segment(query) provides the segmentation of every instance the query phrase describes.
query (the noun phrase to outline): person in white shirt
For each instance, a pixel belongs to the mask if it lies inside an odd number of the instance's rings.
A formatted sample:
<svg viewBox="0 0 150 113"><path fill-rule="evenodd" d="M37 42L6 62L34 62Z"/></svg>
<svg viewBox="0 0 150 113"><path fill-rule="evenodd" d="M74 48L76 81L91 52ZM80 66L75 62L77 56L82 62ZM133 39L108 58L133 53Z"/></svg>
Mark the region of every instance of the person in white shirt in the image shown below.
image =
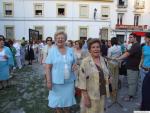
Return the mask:
<svg viewBox="0 0 150 113"><path fill-rule="evenodd" d="M118 46L117 38L112 38L111 41L112 46L108 49L108 53L107 57L111 59L117 58L117 57L121 56L122 52L121 50L121 46L119 44Z"/></svg>
<svg viewBox="0 0 150 113"><path fill-rule="evenodd" d="M13 66L14 64L13 56L11 51L9 47L4 46L4 43L5 39L3 35L0 35L0 89L4 89L3 88L8 86L9 84L10 73L9 72L10 66Z"/></svg>
<svg viewBox="0 0 150 113"><path fill-rule="evenodd" d="M44 49L44 44L41 39L39 42L39 60L40 58L39 62L41 60L42 52L43 47Z"/></svg>
<svg viewBox="0 0 150 113"><path fill-rule="evenodd" d="M37 41L33 41L33 46L32 47L34 51L35 59L36 62L39 62L39 43L38 45Z"/></svg>
<svg viewBox="0 0 150 113"><path fill-rule="evenodd" d="M21 46L18 41L14 41L16 42L12 45L15 47L16 51L15 58L16 56L16 68L17 66L20 70L22 68L21 59L21 53L20 55L21 50Z"/></svg>
<svg viewBox="0 0 150 113"><path fill-rule="evenodd" d="M48 54L48 50L51 48L52 42L52 37L47 37L46 40L46 45L42 48L41 57L40 63L43 64L45 64L45 60Z"/></svg>
<svg viewBox="0 0 150 113"><path fill-rule="evenodd" d="M44 70L46 67L45 60L46 60L48 53L48 52L52 45L52 37L47 37L46 40L46 44L43 48L41 54L40 64L43 64ZM46 72L45 74L45 81L46 79ZM45 71L46 71L46 70L45 69ZM46 82L47 82L47 81L46 80Z"/></svg>
<svg viewBox="0 0 150 113"><path fill-rule="evenodd" d="M119 74L119 63L116 61L112 59L114 59L120 57L122 53L121 48L120 44L119 46L118 43L118 39L115 37L114 36L111 40L111 44L112 46L108 49L108 53L107 56L109 60L108 61L110 71L113 79L112 82L112 101L116 101L117 97L118 84Z"/></svg>

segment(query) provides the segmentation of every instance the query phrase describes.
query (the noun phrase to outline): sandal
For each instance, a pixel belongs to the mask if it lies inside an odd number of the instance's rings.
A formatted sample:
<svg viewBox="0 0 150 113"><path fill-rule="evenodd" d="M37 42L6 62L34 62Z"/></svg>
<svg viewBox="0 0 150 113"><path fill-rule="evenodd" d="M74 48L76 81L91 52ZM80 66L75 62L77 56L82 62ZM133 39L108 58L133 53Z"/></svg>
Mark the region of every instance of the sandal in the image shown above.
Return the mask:
<svg viewBox="0 0 150 113"><path fill-rule="evenodd" d="M128 96L123 99L123 100L128 102L133 101L133 96Z"/></svg>

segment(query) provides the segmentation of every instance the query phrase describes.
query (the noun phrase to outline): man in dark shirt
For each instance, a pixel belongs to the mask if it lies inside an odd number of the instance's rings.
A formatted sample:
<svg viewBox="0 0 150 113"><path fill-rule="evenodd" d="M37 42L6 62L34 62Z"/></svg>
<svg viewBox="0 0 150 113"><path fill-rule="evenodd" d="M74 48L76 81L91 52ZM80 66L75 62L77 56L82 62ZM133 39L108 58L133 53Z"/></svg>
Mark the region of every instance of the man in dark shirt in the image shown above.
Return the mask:
<svg viewBox="0 0 150 113"><path fill-rule="evenodd" d="M105 41L103 40L101 40L101 45L102 43L101 48L101 52L103 57L106 57L107 55L108 48L106 44L105 46Z"/></svg>
<svg viewBox="0 0 150 113"><path fill-rule="evenodd" d="M133 98L136 94L138 82L139 70L139 66L141 58L141 56L142 52L141 47L137 40L138 37L134 34L131 36L130 34L130 39L131 43L133 43L130 49L121 56L118 58L116 59L119 60L127 58L127 73L128 87L129 85L128 90L128 95L125 99L125 101L129 101L133 99Z"/></svg>

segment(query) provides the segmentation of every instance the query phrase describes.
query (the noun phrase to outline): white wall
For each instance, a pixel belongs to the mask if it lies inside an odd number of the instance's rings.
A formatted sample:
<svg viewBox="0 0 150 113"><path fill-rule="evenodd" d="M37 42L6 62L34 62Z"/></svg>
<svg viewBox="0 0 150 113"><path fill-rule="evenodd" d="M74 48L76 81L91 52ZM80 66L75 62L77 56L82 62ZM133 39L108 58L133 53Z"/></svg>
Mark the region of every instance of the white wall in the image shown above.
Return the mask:
<svg viewBox="0 0 150 113"><path fill-rule="evenodd" d="M19 21L16 22L12 21L4 21L2 22L4 23L0 24L0 28L2 28L1 32L0 33L1 34L6 35L2 33L4 33L4 31L3 26L6 25L11 25L15 26L15 38L17 39L21 39L21 37L28 37L28 30L29 28L34 29L34 26L43 26L44 32L44 39L48 36L52 36L53 38L55 31L56 33L56 27L57 25L61 26L65 26L66 27L66 31L68 35L68 39L76 40L79 39L79 26L88 26L88 37L99 38L99 29L103 27L104 26L108 25L108 23L94 22L96 23L90 22L74 22L60 21L62 22L54 21L53 22L45 21L47 22L43 21L27 21L29 22Z"/></svg>
<svg viewBox="0 0 150 113"><path fill-rule="evenodd" d="M15 38L17 39L21 39L24 35L24 37L28 37L28 30L29 28L33 28L34 30L34 26L43 26L44 30L44 39L48 36L52 36L53 38L55 31L56 33L56 26L66 26L66 30L69 39L75 40L79 38L79 27L82 26L88 26L88 37L94 37L98 38L99 36L99 29L103 27L106 27L112 29L114 31L117 20L117 0L114 0L114 2L110 2L84 1L55 1L51 1L45 0L47 1L39 0L38 1L32 0L13 0L14 2L14 17L10 18L7 18L3 17L3 5L2 5L4 1L13 1L11 0L0 0L0 34L1 34L5 35L4 26L5 25L14 25L15 29ZM127 25L133 25L134 21L134 0L128 0L128 5L127 12L125 12L124 22L123 23ZM150 6L150 0L146 0L145 11L145 12L141 14L141 25L150 25L150 20L149 22L150 14L150 10L149 12ZM89 4L89 18L85 19L83 19L79 18L79 4ZM66 10L67 10L65 18L58 18L56 14L56 3L61 3L66 4ZM43 3L44 5L44 13L43 17L37 18L39 17L34 17L34 3ZM102 5L106 5L110 6L110 19L106 20L101 20L100 16L101 12L101 7ZM97 8L97 17L96 22L93 18L93 13L95 8ZM112 37L110 34L109 38Z"/></svg>

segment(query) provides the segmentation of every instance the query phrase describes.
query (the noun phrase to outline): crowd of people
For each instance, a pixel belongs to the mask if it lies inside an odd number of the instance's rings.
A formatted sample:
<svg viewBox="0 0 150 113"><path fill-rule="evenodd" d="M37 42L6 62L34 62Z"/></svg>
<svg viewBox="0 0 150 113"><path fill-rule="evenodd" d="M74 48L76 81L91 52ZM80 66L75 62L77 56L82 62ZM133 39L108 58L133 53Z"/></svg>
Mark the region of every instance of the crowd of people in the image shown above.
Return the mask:
<svg viewBox="0 0 150 113"><path fill-rule="evenodd" d="M119 77L122 66L122 61L125 66L124 70L126 70L127 77L128 85L128 94L122 99L125 101L132 101L135 97L137 92L138 86L138 79L141 78L142 88L141 96L142 94L141 110L150 110L150 99L149 97L150 93L149 89L150 81L150 33L145 33L145 43L141 45L137 40L138 37L134 34L130 34L129 39L130 44L126 43L121 44L116 37L111 38L111 40L107 41L94 38L89 38L87 41L83 40L78 40L74 41L70 40L67 40L67 34L63 32L57 32L54 36L54 41L52 37L47 37L45 42L36 40L27 42L24 37L20 42L13 40L5 40L4 36L0 35L0 89L4 88L4 82L8 82L11 74L15 69L20 69L26 65L25 60L28 60L28 65L32 65L35 61L39 63L43 66L43 71L45 74L46 83L48 90L49 88L48 105L49 107L54 109L56 113L70 113L70 107L76 104L76 97L74 96L81 95L80 104L80 113L104 113L105 103L105 97L111 97L112 101L116 101L117 97L118 85Z"/></svg>
<svg viewBox="0 0 150 113"><path fill-rule="evenodd" d="M44 46L43 42L35 41L31 41L27 42L24 37L23 37L21 41L10 39L4 39L6 38L2 35L0 35L0 89L2 89L6 87L9 87L9 79L12 78L12 73L17 69L22 69L27 63L25 62L28 62L28 65L32 65L32 63L33 61L38 62L40 62L40 56L42 52L42 49Z"/></svg>

